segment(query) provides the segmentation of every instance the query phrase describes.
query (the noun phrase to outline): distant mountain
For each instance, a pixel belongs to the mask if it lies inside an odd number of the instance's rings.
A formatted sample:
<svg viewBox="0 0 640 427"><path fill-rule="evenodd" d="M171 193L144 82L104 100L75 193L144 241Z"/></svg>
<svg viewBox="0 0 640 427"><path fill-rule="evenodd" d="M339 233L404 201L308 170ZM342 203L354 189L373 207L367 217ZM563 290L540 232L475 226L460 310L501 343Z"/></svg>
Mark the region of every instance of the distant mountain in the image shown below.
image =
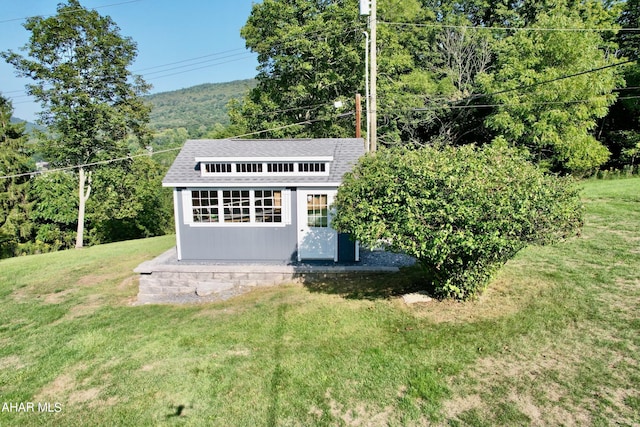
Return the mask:
<svg viewBox="0 0 640 427"><path fill-rule="evenodd" d="M145 97L153 106L150 118L150 127L157 131L167 129L186 128L190 136L197 136L219 124L225 125L229 123L226 106L231 99L240 99L252 88L257 84L253 78L247 80L239 80L225 83L205 84L174 91L154 94Z"/></svg>
<svg viewBox="0 0 640 427"><path fill-rule="evenodd" d="M10 123L26 123L25 128L25 132L30 134L33 129L37 129L44 130L44 128L40 126L22 119L15 117L11 117L10 121L12 122Z"/></svg>

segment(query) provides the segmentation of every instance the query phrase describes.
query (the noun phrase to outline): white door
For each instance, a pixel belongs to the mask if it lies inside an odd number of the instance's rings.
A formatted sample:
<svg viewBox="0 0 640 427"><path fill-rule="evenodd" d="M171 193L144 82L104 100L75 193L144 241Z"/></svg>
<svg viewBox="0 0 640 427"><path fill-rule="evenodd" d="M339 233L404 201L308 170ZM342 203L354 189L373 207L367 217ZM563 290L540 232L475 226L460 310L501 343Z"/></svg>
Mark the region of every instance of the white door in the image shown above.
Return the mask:
<svg viewBox="0 0 640 427"><path fill-rule="evenodd" d="M337 262L337 232L331 226L331 213L330 208L336 194L337 190L298 190L297 212L298 224L298 260L309 259L331 259Z"/></svg>

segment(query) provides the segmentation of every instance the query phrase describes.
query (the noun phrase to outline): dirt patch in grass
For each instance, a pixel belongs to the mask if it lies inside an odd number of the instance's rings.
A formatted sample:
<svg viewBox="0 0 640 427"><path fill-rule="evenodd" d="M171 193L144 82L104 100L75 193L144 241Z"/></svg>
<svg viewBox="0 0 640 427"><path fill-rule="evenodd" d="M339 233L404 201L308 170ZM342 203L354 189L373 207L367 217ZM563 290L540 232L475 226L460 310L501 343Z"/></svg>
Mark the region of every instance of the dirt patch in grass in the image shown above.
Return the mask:
<svg viewBox="0 0 640 427"><path fill-rule="evenodd" d="M16 370L24 368L26 365L25 361L21 358L15 355L11 355L1 358L0 359L0 370Z"/></svg>
<svg viewBox="0 0 640 427"><path fill-rule="evenodd" d="M59 375L51 382L43 387L34 397L34 401L61 401L62 396L67 396L80 385L76 381L77 373L87 368L83 365L78 365Z"/></svg>
<svg viewBox="0 0 640 427"><path fill-rule="evenodd" d="M426 318L435 323L463 323L494 319L509 316L521 310L534 299L551 286L550 283L536 278L513 277L518 266L514 265L510 270L506 270L501 273L490 283L485 291L476 299L462 302L450 300L433 300L428 302L412 304L407 309L418 318Z"/></svg>
<svg viewBox="0 0 640 427"><path fill-rule="evenodd" d="M83 302L79 302L79 303L71 307L67 313L61 318L57 320L54 324L60 323L86 316L90 316L105 305L102 297L98 294L91 294L85 298Z"/></svg>
<svg viewBox="0 0 640 427"><path fill-rule="evenodd" d="M74 294L77 291L74 289L67 289L60 292L56 292L49 294L47 294L44 298L44 302L48 304L58 304L64 302L67 296Z"/></svg>
<svg viewBox="0 0 640 427"><path fill-rule="evenodd" d="M605 414L610 423L626 425L633 422L634 411L626 402L638 394L627 378L635 369L636 363L628 354L636 350L630 349L622 353L616 349L595 344L607 339L614 339L612 332L592 325L585 325L579 328L569 328L562 335L554 337L539 346L523 337L521 345L514 345L517 349L507 348L500 354L479 359L472 369L450 380L449 386L455 397L443 404L443 413L448 421L463 421L470 411L495 424L510 424L500 418L501 405L511 404L535 426L552 425L579 426L592 424L595 417ZM628 384L629 388L611 387L607 384ZM593 373L594 367L598 367L602 371ZM605 378L606 384L598 376ZM576 383L582 385L576 389Z"/></svg>
<svg viewBox="0 0 640 427"><path fill-rule="evenodd" d="M354 405L349 408L335 400L331 395L331 390L327 390L325 394L325 401L329 408L329 412L334 419L340 420L339 424L351 427L362 426L372 427L381 426L388 426L394 413L393 407L388 406L379 411L361 403ZM312 406L309 411L309 414L315 416L319 420L324 415L324 411L316 406Z"/></svg>
<svg viewBox="0 0 640 427"><path fill-rule="evenodd" d="M444 414L447 419L456 418L459 414L473 410L482 410L483 402L482 398L477 394L470 394L472 395L459 396L453 399L444 402L443 409Z"/></svg>
<svg viewBox="0 0 640 427"><path fill-rule="evenodd" d="M624 317L630 321L637 319L637 314L640 309L640 279L633 279L617 278L615 281L611 292L603 292L597 297L600 301L619 311Z"/></svg>
<svg viewBox="0 0 640 427"><path fill-rule="evenodd" d="M121 290L127 290L134 289L135 287L136 291L139 284L139 277L138 275L134 275L126 278L121 282L117 285L116 289Z"/></svg>
<svg viewBox="0 0 640 427"><path fill-rule="evenodd" d="M118 271L113 272L98 274L89 274L81 277L77 280L76 284L80 286L93 286L101 284L107 281L113 281L122 278L122 272Z"/></svg>
<svg viewBox="0 0 640 427"><path fill-rule="evenodd" d="M88 369L85 364L80 364L73 367L58 376L50 383L45 385L34 397L34 401L41 401L64 402L69 405L87 405L90 407L111 406L116 405L120 400L116 397L112 397L105 399L99 398L107 386L100 386L90 385L95 378L90 376L81 381L77 378ZM107 383L108 378L102 378L100 382Z"/></svg>

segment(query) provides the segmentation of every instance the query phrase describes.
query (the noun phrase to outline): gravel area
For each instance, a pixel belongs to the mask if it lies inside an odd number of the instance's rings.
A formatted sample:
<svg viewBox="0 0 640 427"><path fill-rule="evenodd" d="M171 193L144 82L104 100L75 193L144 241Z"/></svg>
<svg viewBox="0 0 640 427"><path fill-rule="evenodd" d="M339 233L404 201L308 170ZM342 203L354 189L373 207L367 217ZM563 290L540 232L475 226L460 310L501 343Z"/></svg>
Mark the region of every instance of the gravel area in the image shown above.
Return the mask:
<svg viewBox="0 0 640 427"><path fill-rule="evenodd" d="M400 254L379 250L369 250L361 249L360 254L361 259L360 263L356 263L356 265L375 266L382 266L405 267L415 264L416 260L412 257L404 254Z"/></svg>
<svg viewBox="0 0 640 427"><path fill-rule="evenodd" d="M336 263L330 260L324 261L313 261L291 262L287 263L283 262L244 262L186 261L178 261L175 249L168 251L151 262L157 264L181 266L192 265L248 265L255 266L266 265L271 266L275 265L306 266L315 266L338 267L343 266L366 267L404 267L413 265L416 259L408 255L392 253L382 250L376 250L360 249L360 262L342 262Z"/></svg>

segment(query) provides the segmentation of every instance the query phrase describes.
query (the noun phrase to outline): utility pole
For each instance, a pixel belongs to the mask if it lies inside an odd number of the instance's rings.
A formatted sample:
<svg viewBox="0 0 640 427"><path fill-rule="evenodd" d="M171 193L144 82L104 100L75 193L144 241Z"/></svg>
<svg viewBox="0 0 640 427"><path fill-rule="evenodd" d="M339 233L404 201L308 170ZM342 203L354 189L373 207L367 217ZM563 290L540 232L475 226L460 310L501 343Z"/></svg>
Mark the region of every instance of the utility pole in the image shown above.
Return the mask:
<svg viewBox="0 0 640 427"><path fill-rule="evenodd" d="M371 33L370 38L370 59L371 63L370 70L370 109L368 113L370 116L370 134L369 138L370 144L370 151L375 152L377 148L377 92L376 88L377 72L377 12L376 14L377 5L376 0L371 0L371 10L369 18L370 29Z"/></svg>
<svg viewBox="0 0 640 427"><path fill-rule="evenodd" d="M356 93L355 104L355 126L356 124L355 133L355 137L360 139L361 135L361 114L362 112L361 97L360 93Z"/></svg>

